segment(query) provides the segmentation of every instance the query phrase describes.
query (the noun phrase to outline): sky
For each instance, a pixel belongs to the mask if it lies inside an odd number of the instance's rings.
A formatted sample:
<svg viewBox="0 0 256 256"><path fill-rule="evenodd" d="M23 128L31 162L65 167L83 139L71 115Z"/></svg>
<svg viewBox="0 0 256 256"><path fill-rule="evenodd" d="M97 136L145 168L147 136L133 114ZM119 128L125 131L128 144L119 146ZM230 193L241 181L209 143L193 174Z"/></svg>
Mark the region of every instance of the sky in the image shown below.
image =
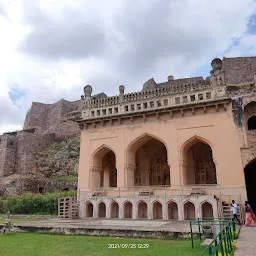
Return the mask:
<svg viewBox="0 0 256 256"><path fill-rule="evenodd" d="M139 91L147 80L154 78L157 83L165 82L170 74L176 78L199 76L207 77L211 69L211 60L215 58L247 56L256 56L256 0L146 0L43 0L0 0L0 133L22 129L26 113L31 106L32 102L54 103L63 98L72 101L80 99L85 85L90 84L93 88L93 94L104 92L108 95L117 95L119 85L125 85L126 92L132 92Z"/></svg>

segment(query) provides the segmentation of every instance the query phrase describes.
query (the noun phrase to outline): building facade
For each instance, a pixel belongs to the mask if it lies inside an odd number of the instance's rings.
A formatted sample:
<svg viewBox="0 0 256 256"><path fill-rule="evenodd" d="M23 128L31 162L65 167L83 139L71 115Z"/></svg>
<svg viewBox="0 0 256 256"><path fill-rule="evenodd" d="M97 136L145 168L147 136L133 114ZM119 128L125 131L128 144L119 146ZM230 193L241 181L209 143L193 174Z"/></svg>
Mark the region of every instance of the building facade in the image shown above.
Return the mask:
<svg viewBox="0 0 256 256"><path fill-rule="evenodd" d="M175 79L170 75L167 82L158 84L152 78L144 84L141 92L125 94L125 86L119 86L119 95L100 99L92 99L92 86L85 86L84 91L82 117L79 121L81 132L81 141L78 186L79 212L80 218L100 218L167 219L185 220L204 217L220 217L224 214L223 207L230 204L232 198L241 205L248 197L254 208L256 204L252 195L256 192L251 181L255 180L256 138L256 88L255 84L256 58L226 58L213 60L211 75L205 79L201 77L180 79Z"/></svg>

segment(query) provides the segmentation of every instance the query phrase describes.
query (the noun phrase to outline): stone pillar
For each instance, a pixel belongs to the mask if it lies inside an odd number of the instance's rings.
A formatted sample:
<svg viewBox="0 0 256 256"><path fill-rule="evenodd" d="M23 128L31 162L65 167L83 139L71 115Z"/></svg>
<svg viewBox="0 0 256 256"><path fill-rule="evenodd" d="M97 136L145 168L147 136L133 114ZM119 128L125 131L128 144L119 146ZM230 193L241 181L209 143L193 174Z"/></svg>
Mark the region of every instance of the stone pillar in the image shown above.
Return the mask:
<svg viewBox="0 0 256 256"><path fill-rule="evenodd" d="M166 201L164 201L162 205L162 214L163 220L168 220L167 212L167 208Z"/></svg>
<svg viewBox="0 0 256 256"><path fill-rule="evenodd" d="M184 208L184 204L180 203L176 206L178 206L178 220L181 221L185 219Z"/></svg>
<svg viewBox="0 0 256 256"><path fill-rule="evenodd" d="M106 206L106 213L105 217L108 219L111 218L111 202L108 200L107 200L104 202Z"/></svg>
<svg viewBox="0 0 256 256"><path fill-rule="evenodd" d="M153 204L150 203L152 202L146 202L147 206L147 219L153 219Z"/></svg>
<svg viewBox="0 0 256 256"><path fill-rule="evenodd" d="M102 169L98 167L93 166L95 167L91 167L90 172L90 188L100 188L100 182L101 178L100 176Z"/></svg>
<svg viewBox="0 0 256 256"><path fill-rule="evenodd" d="M125 186L128 187L133 187L134 185L134 178L136 166L131 164L127 164L125 167Z"/></svg>
<svg viewBox="0 0 256 256"><path fill-rule="evenodd" d="M137 216L138 212L137 214L138 209L136 201L134 200L132 203L133 208L132 209L132 219L137 219Z"/></svg>
<svg viewBox="0 0 256 256"><path fill-rule="evenodd" d="M98 206L97 202L94 201L93 204L93 218L98 218Z"/></svg>
<svg viewBox="0 0 256 256"><path fill-rule="evenodd" d="M105 167L103 171L104 171L103 176L104 174L103 178L104 177L103 183L103 187L105 188L109 188L110 184L110 171L109 167Z"/></svg>
<svg viewBox="0 0 256 256"><path fill-rule="evenodd" d="M201 216L201 208L200 210L201 206L199 202L199 200L196 200L195 204L194 202L195 212L195 218L201 218L200 214Z"/></svg>
<svg viewBox="0 0 256 256"><path fill-rule="evenodd" d="M125 170L124 165L121 165L120 163L120 159L117 159L116 169L117 171L117 187L124 188L125 186Z"/></svg>

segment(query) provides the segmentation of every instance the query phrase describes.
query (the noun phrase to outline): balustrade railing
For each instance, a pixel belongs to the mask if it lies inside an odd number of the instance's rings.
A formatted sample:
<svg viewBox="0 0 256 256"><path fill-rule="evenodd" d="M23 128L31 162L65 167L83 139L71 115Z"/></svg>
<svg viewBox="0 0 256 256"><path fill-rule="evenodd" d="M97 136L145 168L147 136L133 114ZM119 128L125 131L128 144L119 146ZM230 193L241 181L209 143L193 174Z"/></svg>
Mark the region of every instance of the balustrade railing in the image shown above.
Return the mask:
<svg viewBox="0 0 256 256"><path fill-rule="evenodd" d="M240 189L245 189L241 186L222 186L218 184L204 184L200 185L194 184L196 185L166 185L144 186L122 187L95 188L81 189L80 188L80 192L85 192L89 195L95 195L106 196L114 196L112 197L119 196L117 197L124 196L139 196L142 190L148 190L152 191L152 195L165 197L170 196L177 196L206 195L213 195L219 198L221 197L225 199L226 196L229 202L229 197L232 193L233 195L232 199L236 200L240 200ZM237 188L237 196L233 193Z"/></svg>

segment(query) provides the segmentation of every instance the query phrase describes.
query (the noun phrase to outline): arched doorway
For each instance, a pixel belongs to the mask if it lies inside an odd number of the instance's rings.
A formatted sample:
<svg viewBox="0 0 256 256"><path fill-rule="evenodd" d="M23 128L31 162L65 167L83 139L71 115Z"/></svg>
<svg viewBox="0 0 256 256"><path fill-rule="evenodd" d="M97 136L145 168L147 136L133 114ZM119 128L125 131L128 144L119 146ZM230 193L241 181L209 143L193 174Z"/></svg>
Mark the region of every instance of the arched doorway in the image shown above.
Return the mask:
<svg viewBox="0 0 256 256"><path fill-rule="evenodd" d="M105 218L106 216L106 206L104 202L100 202L102 203L99 203L98 208L98 217L101 218Z"/></svg>
<svg viewBox="0 0 256 256"><path fill-rule="evenodd" d="M213 209L211 204L207 202L204 202L201 207L202 214L202 218L209 219L209 218L213 218Z"/></svg>
<svg viewBox="0 0 256 256"><path fill-rule="evenodd" d="M253 101L249 103L244 107L244 123L248 124L245 127L247 131L252 131L256 130L256 102L254 101Z"/></svg>
<svg viewBox="0 0 256 256"><path fill-rule="evenodd" d="M213 159L212 149L209 145L197 138L194 138L185 145L183 149L183 182L185 185L198 184L217 184L216 168Z"/></svg>
<svg viewBox="0 0 256 256"><path fill-rule="evenodd" d="M256 187L255 183L256 179L256 159L255 159L245 167L244 171L245 175L245 179L246 185L247 195L249 203L255 213L256 211Z"/></svg>
<svg viewBox="0 0 256 256"><path fill-rule="evenodd" d="M168 185L170 185L170 170L167 159L167 151L166 147L163 142L149 135L145 135L140 138L134 142L128 147L127 156L129 166L134 166L134 170L129 175L134 175L134 179L131 185L140 186Z"/></svg>
<svg viewBox="0 0 256 256"><path fill-rule="evenodd" d="M124 218L132 218L132 203L128 201L124 203Z"/></svg>
<svg viewBox="0 0 256 256"><path fill-rule="evenodd" d="M249 118L247 123L248 127L248 130L256 130L256 117L254 114L253 116Z"/></svg>
<svg viewBox="0 0 256 256"><path fill-rule="evenodd" d="M184 219L187 220L194 220L195 218L195 208L194 204L190 202L186 202L184 205Z"/></svg>
<svg viewBox="0 0 256 256"><path fill-rule="evenodd" d="M140 201L138 205L138 214L137 212L138 218L148 218L148 209L147 205L144 201Z"/></svg>
<svg viewBox="0 0 256 256"><path fill-rule="evenodd" d="M93 159L93 165L91 179L91 183L93 188L97 188L102 187L106 188L111 187L117 187L117 175L116 162L116 158L114 152L107 147L103 146L94 154Z"/></svg>
<svg viewBox="0 0 256 256"><path fill-rule="evenodd" d="M162 204L159 202L157 201L153 203L153 219L161 219L163 218L162 211Z"/></svg>
<svg viewBox="0 0 256 256"><path fill-rule="evenodd" d="M178 220L178 207L176 203L172 201L168 203L168 219L177 220Z"/></svg>
<svg viewBox="0 0 256 256"><path fill-rule="evenodd" d="M93 217L93 204L91 202L87 202L85 205L85 217Z"/></svg>
<svg viewBox="0 0 256 256"><path fill-rule="evenodd" d="M113 203L112 201L111 208L111 218L119 218L119 207L118 203L114 201Z"/></svg>

